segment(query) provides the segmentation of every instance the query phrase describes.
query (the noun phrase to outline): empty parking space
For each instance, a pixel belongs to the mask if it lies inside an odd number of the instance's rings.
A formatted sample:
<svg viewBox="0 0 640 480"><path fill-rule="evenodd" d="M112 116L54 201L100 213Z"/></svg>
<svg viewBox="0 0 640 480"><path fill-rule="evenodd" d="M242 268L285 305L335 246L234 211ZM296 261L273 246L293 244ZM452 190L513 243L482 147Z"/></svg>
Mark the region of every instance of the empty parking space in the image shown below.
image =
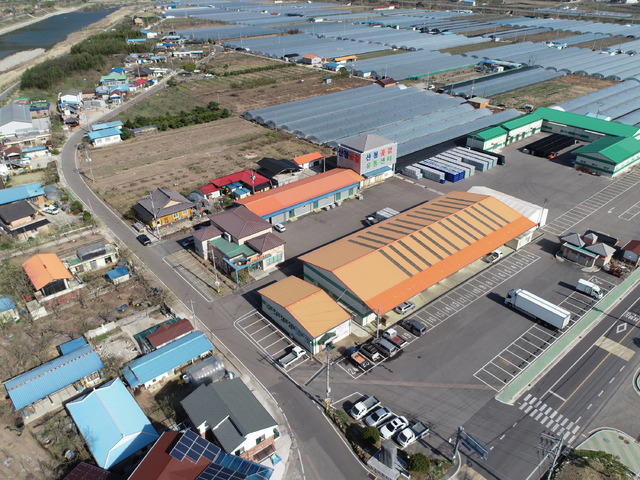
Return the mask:
<svg viewBox="0 0 640 480"><path fill-rule="evenodd" d="M619 218L626 221L630 221L634 219L639 213L640 215L640 202L638 202L631 207L621 214L620 213Z"/></svg>
<svg viewBox="0 0 640 480"><path fill-rule="evenodd" d="M164 257L164 261L178 273L204 297L208 302L212 302L217 294L215 285L216 279L214 274L208 270L196 259L187 251L183 250Z"/></svg>
<svg viewBox="0 0 640 480"><path fill-rule="evenodd" d="M411 317L426 324L428 330L435 328L456 313L470 305L478 299L485 296L499 285L529 266L539 259L537 255L521 250L508 256L468 281L452 290L416 313Z"/></svg>
<svg viewBox="0 0 640 480"><path fill-rule="evenodd" d="M475 373L474 377L498 392L507 385L555 342L560 336L564 334L591 309L595 306L598 301L580 292L574 291L558 304L563 308L571 312L572 316L568 325L564 331L553 330L538 324L534 324L525 332ZM602 288L604 296L611 291L615 284L606 279L595 277L588 279Z"/></svg>
<svg viewBox="0 0 640 480"><path fill-rule="evenodd" d="M575 207L566 212L546 225L542 228L545 232L560 236L589 216L624 193L640 184L640 170L635 170L602 189Z"/></svg>
<svg viewBox="0 0 640 480"><path fill-rule="evenodd" d="M241 332L265 354L274 362L285 354L295 344L280 329L258 311L254 310L237 319L234 323L235 327ZM310 359L307 354L303 359L288 367L286 370L290 370Z"/></svg>

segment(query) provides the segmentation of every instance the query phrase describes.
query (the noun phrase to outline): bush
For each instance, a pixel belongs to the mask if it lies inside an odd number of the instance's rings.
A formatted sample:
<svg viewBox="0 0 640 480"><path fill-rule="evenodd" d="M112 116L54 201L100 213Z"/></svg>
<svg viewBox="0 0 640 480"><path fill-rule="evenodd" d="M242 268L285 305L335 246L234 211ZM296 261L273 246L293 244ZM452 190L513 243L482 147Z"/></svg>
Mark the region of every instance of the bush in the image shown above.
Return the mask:
<svg viewBox="0 0 640 480"><path fill-rule="evenodd" d="M364 442L372 446L373 445L380 441L380 435L379 430L375 427L371 426L367 426L362 429L361 433L361 437Z"/></svg>
<svg viewBox="0 0 640 480"><path fill-rule="evenodd" d="M425 455L421 453L414 453L410 458L409 464L410 470L420 473L425 473L429 472L431 464L429 458Z"/></svg>
<svg viewBox="0 0 640 480"><path fill-rule="evenodd" d="M92 216L90 212L85 210L84 212L83 210L83 219L84 223L89 224L92 222Z"/></svg>
<svg viewBox="0 0 640 480"><path fill-rule="evenodd" d="M193 72L197 69L197 65L193 62L188 62L183 65L183 70L185 70L187 72Z"/></svg>
<svg viewBox="0 0 640 480"><path fill-rule="evenodd" d="M73 214L79 214L83 212L84 210L82 205L80 201L76 200L71 204L70 208L70 212Z"/></svg>

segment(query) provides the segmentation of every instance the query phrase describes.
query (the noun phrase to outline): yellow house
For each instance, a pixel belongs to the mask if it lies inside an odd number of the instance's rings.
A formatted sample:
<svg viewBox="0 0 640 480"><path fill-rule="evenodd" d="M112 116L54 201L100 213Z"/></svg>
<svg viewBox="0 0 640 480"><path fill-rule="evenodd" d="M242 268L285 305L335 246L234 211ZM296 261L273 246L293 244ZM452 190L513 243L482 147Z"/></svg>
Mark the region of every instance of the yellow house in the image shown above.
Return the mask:
<svg viewBox="0 0 640 480"><path fill-rule="evenodd" d="M139 219L143 221L148 227L153 228L169 224L178 221L190 218L195 204L174 190L159 188L149 196L139 200L137 204L132 207Z"/></svg>

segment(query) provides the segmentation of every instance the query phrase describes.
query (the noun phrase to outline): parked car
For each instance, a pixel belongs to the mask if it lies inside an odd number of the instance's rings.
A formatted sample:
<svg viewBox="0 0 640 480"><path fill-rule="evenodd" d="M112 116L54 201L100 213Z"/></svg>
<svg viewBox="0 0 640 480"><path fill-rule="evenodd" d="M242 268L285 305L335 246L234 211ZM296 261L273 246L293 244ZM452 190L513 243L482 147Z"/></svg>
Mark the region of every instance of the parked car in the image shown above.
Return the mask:
<svg viewBox="0 0 640 480"><path fill-rule="evenodd" d="M380 429L380 434L382 438L387 439L391 438L398 432L408 426L408 422L406 418L401 416L396 416L385 423Z"/></svg>
<svg viewBox="0 0 640 480"><path fill-rule="evenodd" d="M487 263L491 263L492 264L498 261L502 256L502 252L496 250L486 255L484 259Z"/></svg>
<svg viewBox="0 0 640 480"><path fill-rule="evenodd" d="M403 325L404 328L411 333L419 337L425 334L427 329L423 323L418 321L414 319L410 319L405 321Z"/></svg>
<svg viewBox="0 0 640 480"><path fill-rule="evenodd" d="M377 362L383 360L382 355L378 351L375 346L370 343L362 344L359 349L361 353L372 361Z"/></svg>
<svg viewBox="0 0 640 480"><path fill-rule="evenodd" d="M274 226L273 227L276 231L281 233L282 232L286 231L286 227L284 225L275 223L277 224L272 225Z"/></svg>
<svg viewBox="0 0 640 480"><path fill-rule="evenodd" d="M141 234L136 237L137 240L144 246L151 244L151 239L145 234Z"/></svg>
<svg viewBox="0 0 640 480"><path fill-rule="evenodd" d="M399 351L397 346L386 339L380 338L373 341L376 349L384 356L389 358L394 356Z"/></svg>
<svg viewBox="0 0 640 480"><path fill-rule="evenodd" d="M393 414L389 408L385 407L381 407L375 410L375 411L365 418L365 425L370 426L376 426L382 423L391 418Z"/></svg>
<svg viewBox="0 0 640 480"><path fill-rule="evenodd" d="M409 301L405 301L396 307L395 308L396 313L403 315L414 309L416 306L413 302Z"/></svg>
<svg viewBox="0 0 640 480"><path fill-rule="evenodd" d="M55 215L59 213L59 209L54 205L50 205L45 207L42 209L42 212L50 214Z"/></svg>

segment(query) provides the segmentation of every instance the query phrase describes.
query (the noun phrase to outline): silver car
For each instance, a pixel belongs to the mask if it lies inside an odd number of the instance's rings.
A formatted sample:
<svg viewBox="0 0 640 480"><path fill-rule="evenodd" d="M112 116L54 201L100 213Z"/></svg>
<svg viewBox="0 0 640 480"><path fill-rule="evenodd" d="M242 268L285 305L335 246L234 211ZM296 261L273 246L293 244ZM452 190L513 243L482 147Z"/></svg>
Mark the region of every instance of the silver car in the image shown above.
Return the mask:
<svg viewBox="0 0 640 480"><path fill-rule="evenodd" d="M375 410L375 411L365 418L365 425L370 426L376 426L384 422L392 417L393 415L389 408L385 407L381 407Z"/></svg>

